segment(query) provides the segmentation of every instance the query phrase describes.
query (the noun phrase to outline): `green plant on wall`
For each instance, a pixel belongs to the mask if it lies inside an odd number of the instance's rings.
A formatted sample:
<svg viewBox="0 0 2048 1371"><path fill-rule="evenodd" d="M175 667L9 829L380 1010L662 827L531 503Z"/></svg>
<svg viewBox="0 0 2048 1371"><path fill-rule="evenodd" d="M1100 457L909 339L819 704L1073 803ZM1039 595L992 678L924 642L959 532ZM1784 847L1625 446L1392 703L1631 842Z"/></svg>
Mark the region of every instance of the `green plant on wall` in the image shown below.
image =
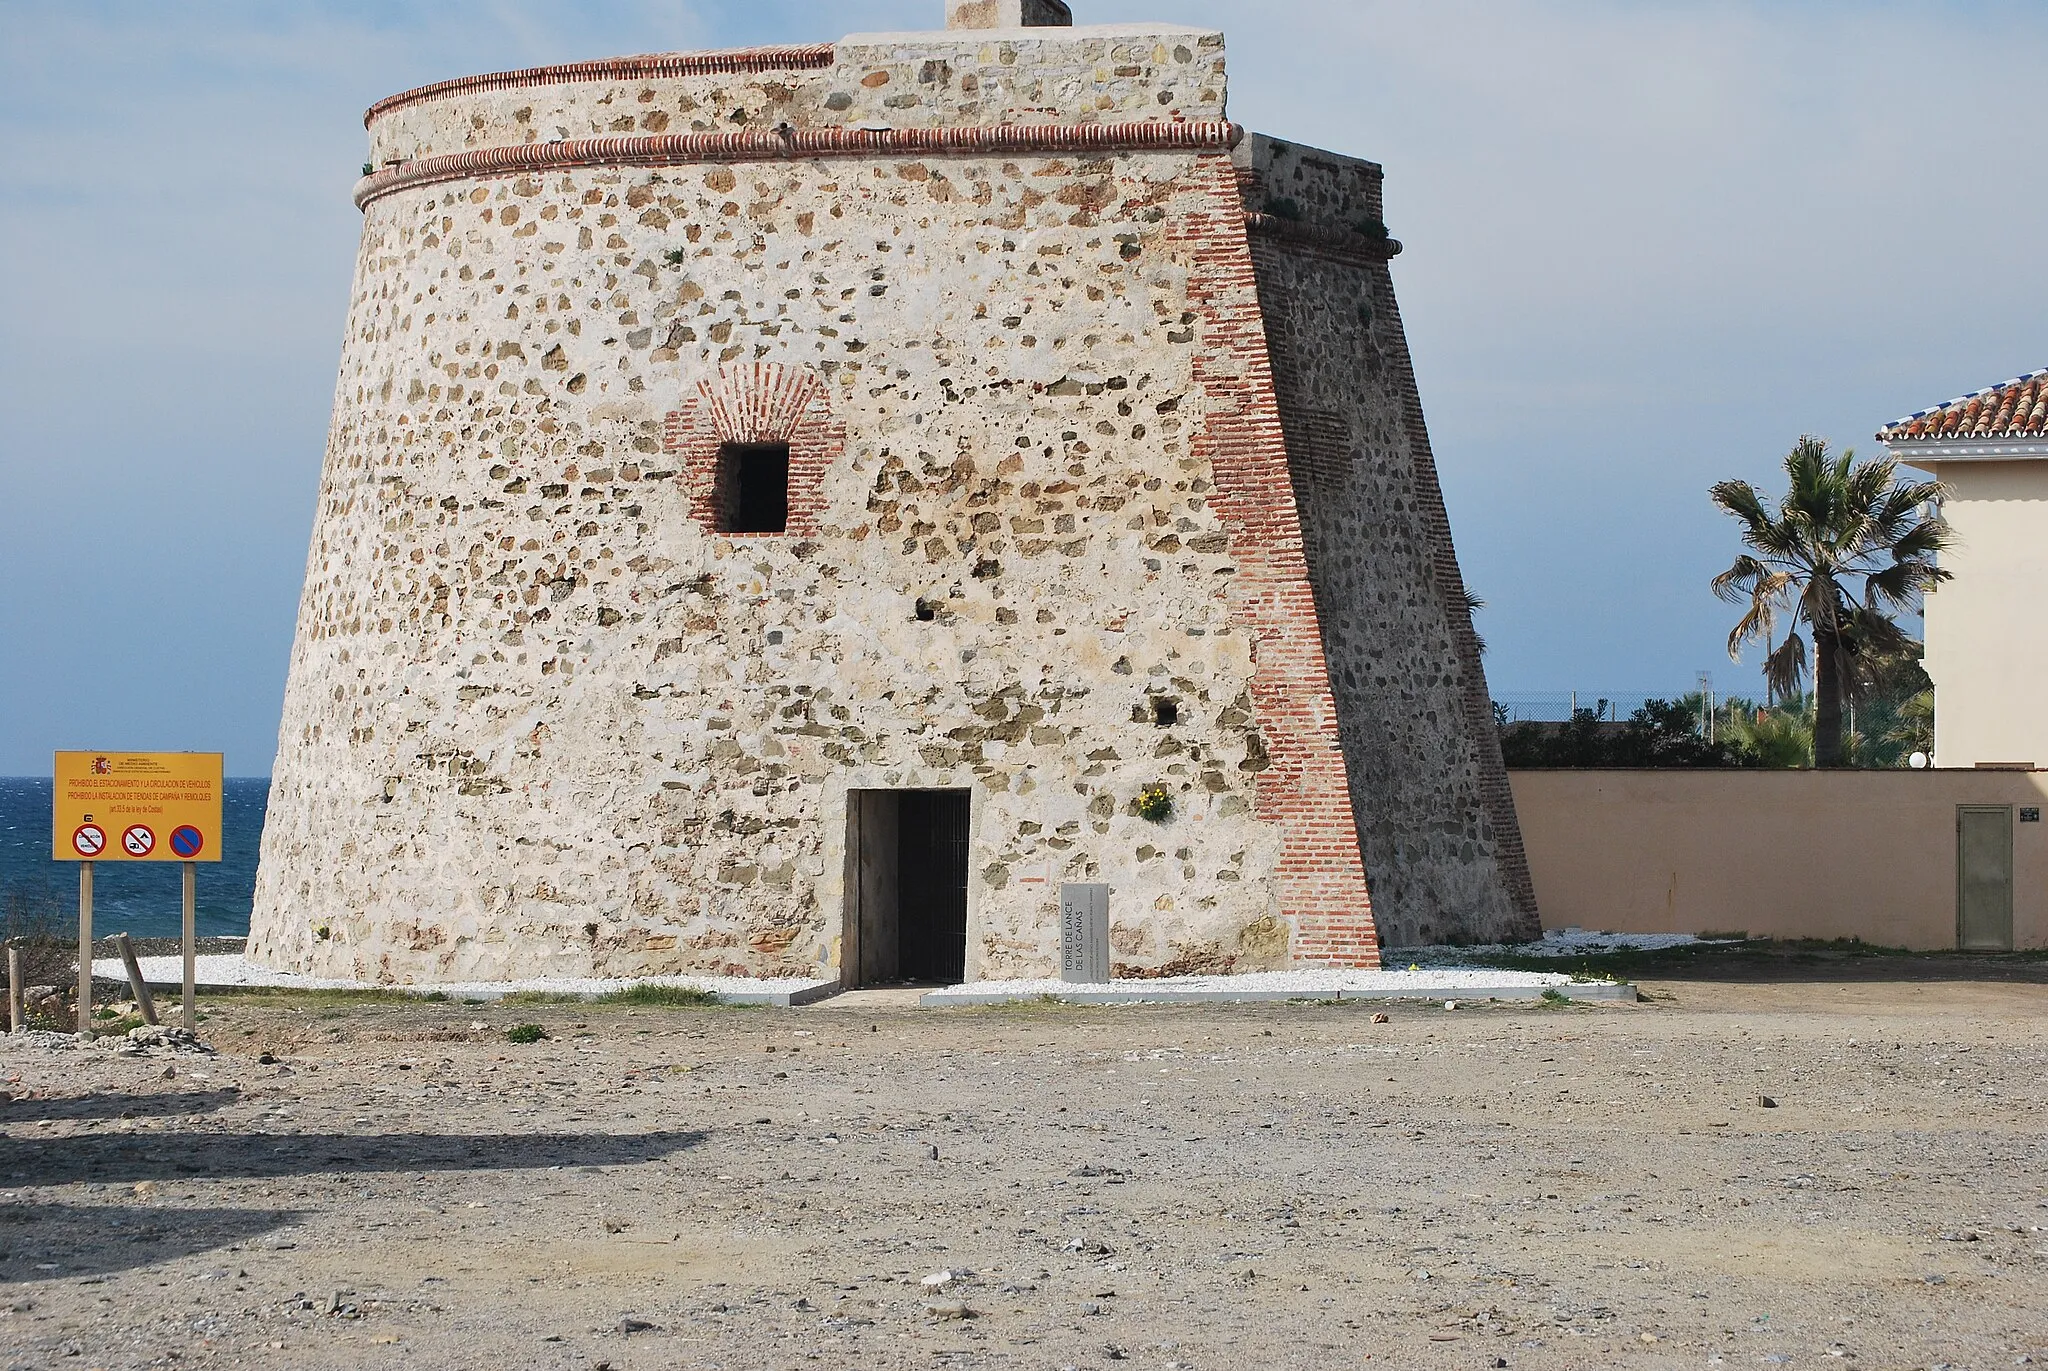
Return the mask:
<svg viewBox="0 0 2048 1371"><path fill-rule="evenodd" d="M1174 803L1171 793L1163 783L1156 783L1147 787L1140 793L1136 805L1138 815L1151 822L1163 823L1173 815Z"/></svg>

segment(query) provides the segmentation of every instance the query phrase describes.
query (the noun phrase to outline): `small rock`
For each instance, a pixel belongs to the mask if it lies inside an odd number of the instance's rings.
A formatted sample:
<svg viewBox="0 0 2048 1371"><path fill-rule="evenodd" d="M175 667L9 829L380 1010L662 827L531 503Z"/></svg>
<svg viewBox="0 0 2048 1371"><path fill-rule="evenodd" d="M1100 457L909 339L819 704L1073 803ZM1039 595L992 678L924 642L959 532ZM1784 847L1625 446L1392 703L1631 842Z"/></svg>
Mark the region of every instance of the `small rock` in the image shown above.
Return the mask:
<svg viewBox="0 0 2048 1371"><path fill-rule="evenodd" d="M929 1316L942 1321L957 1321L971 1319L974 1315L964 1300L941 1300L927 1302L924 1307Z"/></svg>
<svg viewBox="0 0 2048 1371"><path fill-rule="evenodd" d="M1759 1106L1763 1108L1772 1109L1779 1107L1777 1100L1767 1095L1761 1095L1758 1100Z"/></svg>
<svg viewBox="0 0 2048 1371"><path fill-rule="evenodd" d="M630 1315L621 1317L617 1326L617 1331L623 1335L630 1335L643 1332L657 1330L657 1325L651 1322Z"/></svg>
<svg viewBox="0 0 2048 1371"><path fill-rule="evenodd" d="M1383 1012L1373 1014L1371 1021L1374 1024L1386 1024L1390 1022L1390 1016Z"/></svg>
<svg viewBox="0 0 2048 1371"><path fill-rule="evenodd" d="M921 1284L926 1290L933 1291L941 1290L957 1281L957 1274L952 1269L947 1269L927 1275L922 1279Z"/></svg>
<svg viewBox="0 0 2048 1371"><path fill-rule="evenodd" d="M1455 1011L1458 1007L1458 1002L1454 1000L1448 1000L1444 1002L1443 1007L1447 1011Z"/></svg>

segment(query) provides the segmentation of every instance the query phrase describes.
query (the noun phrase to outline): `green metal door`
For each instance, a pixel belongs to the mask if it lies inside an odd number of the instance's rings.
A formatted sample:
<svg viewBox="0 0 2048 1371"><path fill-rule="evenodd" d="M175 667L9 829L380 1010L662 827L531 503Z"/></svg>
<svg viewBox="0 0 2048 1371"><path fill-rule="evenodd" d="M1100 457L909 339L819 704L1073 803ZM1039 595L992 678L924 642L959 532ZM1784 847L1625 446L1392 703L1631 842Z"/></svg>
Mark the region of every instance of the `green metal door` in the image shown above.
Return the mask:
<svg viewBox="0 0 2048 1371"><path fill-rule="evenodd" d="M2009 951L2013 948L2013 892L2014 812L2011 806L1958 806L1958 945L1962 950Z"/></svg>

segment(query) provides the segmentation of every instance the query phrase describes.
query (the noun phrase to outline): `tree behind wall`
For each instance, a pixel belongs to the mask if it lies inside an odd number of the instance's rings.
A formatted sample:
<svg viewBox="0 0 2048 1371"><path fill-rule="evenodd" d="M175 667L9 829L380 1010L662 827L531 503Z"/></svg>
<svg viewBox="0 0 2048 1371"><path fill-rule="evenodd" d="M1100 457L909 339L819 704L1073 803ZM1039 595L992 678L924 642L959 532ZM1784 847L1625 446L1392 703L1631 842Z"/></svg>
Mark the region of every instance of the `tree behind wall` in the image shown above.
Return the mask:
<svg viewBox="0 0 2048 1371"><path fill-rule="evenodd" d="M1788 491L1774 506L1748 481L1717 482L1709 493L1716 504L1739 522L1747 551L1711 583L1718 597L1746 608L1727 644L1732 659L1759 638L1775 644L1764 662L1766 679L1778 696L1797 697L1810 666L1814 685L1814 759L1819 767L1849 765L1844 706L1871 693L1881 663L1918 649L1896 618L1918 611L1922 596L1950 576L1936 565L1936 555L1950 545L1949 529L1939 515L1925 512L1947 492L1938 482L1899 481L1896 461L1888 456L1858 465L1851 450L1834 457L1823 439L1805 435L1785 458Z"/></svg>

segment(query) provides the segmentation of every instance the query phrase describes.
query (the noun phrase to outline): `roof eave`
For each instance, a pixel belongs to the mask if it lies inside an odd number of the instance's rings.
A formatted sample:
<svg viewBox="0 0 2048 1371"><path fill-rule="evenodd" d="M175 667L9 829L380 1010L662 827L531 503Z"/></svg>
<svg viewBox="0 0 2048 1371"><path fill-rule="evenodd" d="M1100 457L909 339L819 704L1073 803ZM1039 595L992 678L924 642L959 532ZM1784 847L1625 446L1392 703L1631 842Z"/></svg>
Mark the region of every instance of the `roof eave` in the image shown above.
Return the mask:
<svg viewBox="0 0 2048 1371"><path fill-rule="evenodd" d="M2040 460L2048 458L2048 435L2023 435L1970 438L1953 437L1922 439L1887 436L1881 432L1877 438L1898 461L1917 466L1937 462Z"/></svg>

